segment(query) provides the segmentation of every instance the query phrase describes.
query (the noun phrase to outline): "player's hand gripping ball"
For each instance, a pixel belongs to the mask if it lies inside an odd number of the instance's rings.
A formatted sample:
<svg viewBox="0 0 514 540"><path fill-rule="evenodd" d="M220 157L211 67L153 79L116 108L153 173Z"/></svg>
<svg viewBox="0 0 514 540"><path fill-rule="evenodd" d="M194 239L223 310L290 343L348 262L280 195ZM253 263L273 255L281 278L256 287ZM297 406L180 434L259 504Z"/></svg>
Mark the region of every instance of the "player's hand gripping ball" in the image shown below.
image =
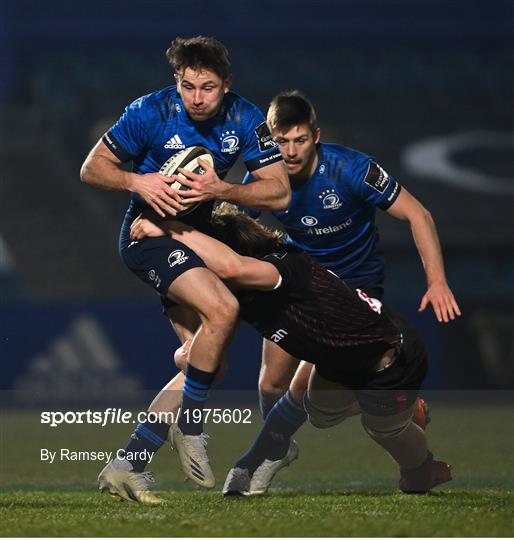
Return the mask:
<svg viewBox="0 0 514 540"><path fill-rule="evenodd" d="M209 150L201 146L193 146L180 151L172 156L164 163L159 171L160 174L169 177L173 175L186 179L184 175L178 172L178 167L197 174L204 174L205 170L198 164L198 158L206 162L213 168L214 164L213 156ZM181 217L190 213L199 206L202 202L190 203L188 204L185 198L182 203L186 208L176 214ZM171 187L178 190L189 190L190 188L176 181L170 183Z"/></svg>

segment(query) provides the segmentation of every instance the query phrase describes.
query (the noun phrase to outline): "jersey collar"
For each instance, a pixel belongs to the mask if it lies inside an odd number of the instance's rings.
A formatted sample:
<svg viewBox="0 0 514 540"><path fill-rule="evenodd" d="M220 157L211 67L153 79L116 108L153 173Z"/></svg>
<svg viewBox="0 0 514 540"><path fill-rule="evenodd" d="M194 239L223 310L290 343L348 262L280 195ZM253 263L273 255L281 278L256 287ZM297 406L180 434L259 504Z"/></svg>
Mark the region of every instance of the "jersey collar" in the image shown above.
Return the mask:
<svg viewBox="0 0 514 540"><path fill-rule="evenodd" d="M317 150L318 162L315 170L312 176L317 176L321 174L325 171L326 167L325 154L324 150L323 145L322 143L318 143L317 146Z"/></svg>

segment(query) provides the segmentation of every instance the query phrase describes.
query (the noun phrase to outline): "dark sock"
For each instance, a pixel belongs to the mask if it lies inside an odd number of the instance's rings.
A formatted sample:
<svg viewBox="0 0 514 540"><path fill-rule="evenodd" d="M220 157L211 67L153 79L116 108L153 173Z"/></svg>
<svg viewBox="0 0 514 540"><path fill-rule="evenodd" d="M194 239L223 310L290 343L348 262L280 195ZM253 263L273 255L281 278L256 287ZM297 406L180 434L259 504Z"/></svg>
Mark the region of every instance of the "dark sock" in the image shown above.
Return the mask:
<svg viewBox="0 0 514 540"><path fill-rule="evenodd" d="M434 460L433 455L428 449L427 455L424 461L418 466L413 468L409 468L401 467L401 471L407 475L412 474L419 474L430 469Z"/></svg>
<svg viewBox="0 0 514 540"><path fill-rule="evenodd" d="M307 415L302 405L294 401L289 391L275 404L267 417L265 423L254 443L247 453L240 458L235 464L235 467L249 469L250 476L264 460L267 459L274 461L281 459L286 455L290 444L290 440L293 435L303 424L307 420Z"/></svg>
<svg viewBox="0 0 514 540"><path fill-rule="evenodd" d="M149 460L158 449L166 442L170 425L164 422L149 423L148 420L137 426L130 438L128 443L124 450L126 458L132 465L134 471L139 472L143 472ZM152 456L148 455L152 452Z"/></svg>
<svg viewBox="0 0 514 540"><path fill-rule="evenodd" d="M259 402L261 415L264 421L265 420L275 404L279 401L282 396L274 393L259 393Z"/></svg>
<svg viewBox="0 0 514 540"><path fill-rule="evenodd" d="M187 435L200 435L203 430L203 410L205 403L208 398L209 392L216 374L216 372L207 372L194 367L188 363L186 370L180 414L178 421L178 426L182 432Z"/></svg>

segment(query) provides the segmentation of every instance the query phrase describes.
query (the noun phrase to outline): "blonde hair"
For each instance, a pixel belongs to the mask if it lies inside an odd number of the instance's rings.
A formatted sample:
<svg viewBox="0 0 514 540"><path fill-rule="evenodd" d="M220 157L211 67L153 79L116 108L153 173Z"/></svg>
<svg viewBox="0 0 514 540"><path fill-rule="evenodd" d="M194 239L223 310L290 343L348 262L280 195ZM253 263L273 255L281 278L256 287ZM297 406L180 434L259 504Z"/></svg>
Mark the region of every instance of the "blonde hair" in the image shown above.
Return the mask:
<svg viewBox="0 0 514 540"><path fill-rule="evenodd" d="M265 226L242 212L234 205L224 202L219 205L213 212L212 217L212 222L215 229L217 238L237 252L242 255L259 258L273 252L283 250L285 245L285 233Z"/></svg>

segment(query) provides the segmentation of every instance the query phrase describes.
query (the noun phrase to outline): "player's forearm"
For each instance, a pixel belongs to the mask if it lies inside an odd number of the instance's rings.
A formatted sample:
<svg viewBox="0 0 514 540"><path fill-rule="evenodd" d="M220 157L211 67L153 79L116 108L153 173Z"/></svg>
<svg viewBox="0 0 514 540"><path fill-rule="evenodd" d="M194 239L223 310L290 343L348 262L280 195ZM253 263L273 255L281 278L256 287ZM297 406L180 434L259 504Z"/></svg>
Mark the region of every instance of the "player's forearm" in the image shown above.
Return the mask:
<svg viewBox="0 0 514 540"><path fill-rule="evenodd" d="M418 252L422 260L428 284L431 285L435 283L445 283L446 281L442 252L435 224L431 215L426 209L422 209L425 210L410 221L413 236Z"/></svg>
<svg viewBox="0 0 514 540"><path fill-rule="evenodd" d="M102 156L89 156L82 166L80 173L80 177L83 182L96 188L113 191L133 191L135 173L125 171L117 164Z"/></svg>
<svg viewBox="0 0 514 540"><path fill-rule="evenodd" d="M237 266L232 269L233 275L230 281L237 284L239 287L244 288L260 290L272 290L277 287L280 279L278 271L272 264L255 258L243 256L239 258Z"/></svg>
<svg viewBox="0 0 514 540"><path fill-rule="evenodd" d="M246 185L236 184L227 184L223 192L220 197L220 199L240 206L265 211L273 211L286 209L290 205L291 195L290 189L286 186L279 179L271 178L260 179Z"/></svg>
<svg viewBox="0 0 514 540"><path fill-rule="evenodd" d="M189 226L177 221L165 221L159 225L165 231L173 238L183 243L196 253L204 262L206 266L222 279L233 279L235 270L240 264L242 257L225 244L211 237L204 234Z"/></svg>
<svg viewBox="0 0 514 540"><path fill-rule="evenodd" d="M166 221L161 225L174 239L178 240L189 247L203 260L207 267L222 279L228 281L237 288L247 288L265 290L271 290L277 285L279 278L278 270L271 264L254 258L240 255L234 251L227 245L184 224L176 221Z"/></svg>

